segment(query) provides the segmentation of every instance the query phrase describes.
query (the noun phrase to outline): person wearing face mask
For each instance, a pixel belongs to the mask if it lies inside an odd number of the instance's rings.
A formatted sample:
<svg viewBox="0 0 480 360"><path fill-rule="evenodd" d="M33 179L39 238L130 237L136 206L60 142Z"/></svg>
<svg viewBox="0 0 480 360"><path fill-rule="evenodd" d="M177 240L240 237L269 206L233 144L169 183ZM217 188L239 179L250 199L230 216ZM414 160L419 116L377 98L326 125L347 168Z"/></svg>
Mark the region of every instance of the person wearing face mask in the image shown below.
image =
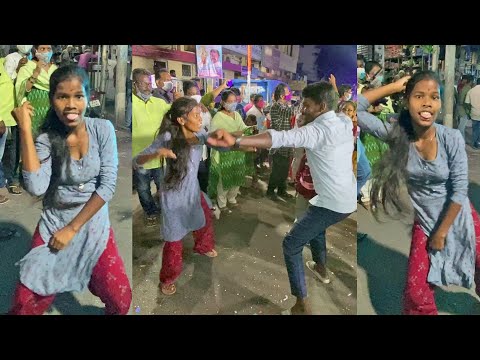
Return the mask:
<svg viewBox="0 0 480 360"><path fill-rule="evenodd" d="M168 104L171 104L173 100L177 99L177 98L181 97L181 94L177 92L173 92L174 84L173 86L172 78L169 72L165 68L155 72L155 80L157 88L153 90L152 96L162 99Z"/></svg>
<svg viewBox="0 0 480 360"><path fill-rule="evenodd" d="M265 106L265 102L262 95L258 94L255 94L252 100L253 105L247 112L246 116L253 115L256 117L256 128L259 133L264 133L267 129L267 119L264 110ZM262 165L268 158L268 151L264 149L257 149L257 156L255 160L255 165Z"/></svg>
<svg viewBox="0 0 480 360"><path fill-rule="evenodd" d="M287 184L286 182L288 175L290 163L290 159L293 155L293 149L289 148L283 148L279 149L271 149L270 154L272 157L272 171L270 177L266 195L272 200L277 201L279 196L285 199L293 199L293 195L287 193ZM288 104L291 99L291 93L287 86L283 84L279 84L276 88L274 94L275 102L272 106L270 111L271 121L271 129L278 131L289 130L292 128L290 120L295 111L294 107L289 107ZM277 188L277 194L274 193Z"/></svg>
<svg viewBox="0 0 480 360"><path fill-rule="evenodd" d="M227 203L232 207L236 207L238 204L236 199L240 186L245 185L246 166L244 153L236 151L226 152L221 152L211 149L211 160L209 176L208 193L212 200L216 195L218 207L222 211L228 211ZM238 137L242 136L247 127L243 121L239 113L235 110L237 106L236 95L233 91L227 90L222 93L221 100L221 108L212 119L210 131L214 131L218 129L225 129L231 133Z"/></svg>
<svg viewBox="0 0 480 360"><path fill-rule="evenodd" d="M19 154L20 141L17 125L12 116L11 113L15 106L15 98L14 83L18 72L28 61L29 54L33 45L17 45L18 51L7 55L4 59L0 59L3 63L0 73L0 119L0 128L6 130L0 140L0 144L3 143L0 147L0 153L6 155L0 167L3 167L3 175L1 181L0 187L7 183L10 193L18 195L22 193L20 189L18 176ZM2 155L0 155L0 162L2 159Z"/></svg>
<svg viewBox="0 0 480 360"><path fill-rule="evenodd" d="M383 155L389 148L387 144L382 140L368 133L364 132L359 135L364 148L367 159L371 168L383 157ZM383 78L382 69L379 63L375 61L368 61L365 66L366 74L367 74L366 78L369 83L367 92L382 86ZM386 124L393 113L393 105L390 97L386 97L373 104L369 111L375 115L379 119ZM371 198L370 200L371 179L368 179L361 189L361 194L359 197L359 203L368 210L370 210Z"/></svg>
<svg viewBox="0 0 480 360"><path fill-rule="evenodd" d="M248 112L254 105L254 99L257 94L254 93L250 95L250 103L246 105L245 104L244 110L248 116Z"/></svg>
<svg viewBox="0 0 480 360"><path fill-rule="evenodd" d="M352 97L352 88L350 85L346 84L342 84L338 89L339 97L340 95L339 102L340 103L347 101L350 101Z"/></svg>
<svg viewBox="0 0 480 360"><path fill-rule="evenodd" d="M208 147L204 144L202 147L202 156L201 160L199 164L198 174L198 178L201 190L206 194L208 191L208 180L210 160L210 156ZM200 115L202 120L202 129L208 133L210 130L212 117L209 111L206 106L202 102L202 96L198 94L198 95L185 96L185 97L194 99L200 105L201 109Z"/></svg>
<svg viewBox="0 0 480 360"><path fill-rule="evenodd" d="M196 100L201 107L202 128L208 132L210 131L212 115L208 109L209 106L220 93L228 87L228 81L226 78L225 81L218 87L203 96L200 95L200 91L196 81L190 80L183 81L183 92L185 96ZM210 165L210 152L207 146L203 144L202 157L199 165L198 174L198 178L201 190L206 194L208 191L209 171Z"/></svg>
<svg viewBox="0 0 480 360"><path fill-rule="evenodd" d="M52 45L34 45L34 59L28 62L19 70L15 86L16 98L16 103L18 107L26 101L30 102L34 109L32 121L32 128L34 136L38 135L38 131L43 123L50 105L48 97L50 76L58 67L50 62L53 55Z"/></svg>
<svg viewBox="0 0 480 360"><path fill-rule="evenodd" d="M14 52L6 56L4 66L7 73L14 82L20 69L23 66L31 59L31 50L34 45L17 45L17 52Z"/></svg>
<svg viewBox="0 0 480 360"><path fill-rule="evenodd" d="M165 115L171 106L161 99L152 96L151 73L144 69L134 69L132 76L133 81L132 108L132 156L134 157L152 143L161 124ZM163 171L159 159L153 159L134 171L134 181L141 205L145 213L145 224L149 227L157 224L159 210L151 193L151 181L153 178L158 192L163 175Z"/></svg>
<svg viewBox="0 0 480 360"><path fill-rule="evenodd" d="M253 100L253 106L247 111L246 115L255 115L257 122L257 128L260 132L264 132L266 129L265 122L266 118L264 113L263 110L265 106L265 103L263 99L263 96L259 94L255 94Z"/></svg>
<svg viewBox="0 0 480 360"><path fill-rule="evenodd" d="M241 116L242 120L245 120L246 118L246 113L242 104L242 99L240 90L237 88L234 87L230 88L230 90L235 93L237 105L235 111L237 111Z"/></svg>

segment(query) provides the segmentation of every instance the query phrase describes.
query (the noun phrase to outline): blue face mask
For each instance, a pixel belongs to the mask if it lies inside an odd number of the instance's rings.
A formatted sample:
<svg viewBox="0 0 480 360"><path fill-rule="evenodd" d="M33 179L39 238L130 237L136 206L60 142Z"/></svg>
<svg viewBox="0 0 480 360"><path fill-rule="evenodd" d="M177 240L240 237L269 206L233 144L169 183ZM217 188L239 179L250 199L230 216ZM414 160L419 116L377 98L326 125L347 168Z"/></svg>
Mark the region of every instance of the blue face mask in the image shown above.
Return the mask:
<svg viewBox="0 0 480 360"><path fill-rule="evenodd" d="M224 106L226 110L231 112L235 111L235 110L237 106L237 102L232 102L234 103L225 103Z"/></svg>
<svg viewBox="0 0 480 360"><path fill-rule="evenodd" d="M39 60L43 61L48 64L50 61L53 55L53 52L51 51L49 52L44 53L38 52L36 52L36 56Z"/></svg>
<svg viewBox="0 0 480 360"><path fill-rule="evenodd" d="M135 84L135 87L137 96L141 98L144 102L146 102L150 99L151 95L151 93L147 94L143 94L138 88Z"/></svg>
<svg viewBox="0 0 480 360"><path fill-rule="evenodd" d="M383 75L380 75L374 78L370 83L371 86L375 88L382 86L383 80Z"/></svg>
<svg viewBox="0 0 480 360"><path fill-rule="evenodd" d="M137 93L141 99L145 102L147 102L151 96L151 94L144 94L140 92Z"/></svg>

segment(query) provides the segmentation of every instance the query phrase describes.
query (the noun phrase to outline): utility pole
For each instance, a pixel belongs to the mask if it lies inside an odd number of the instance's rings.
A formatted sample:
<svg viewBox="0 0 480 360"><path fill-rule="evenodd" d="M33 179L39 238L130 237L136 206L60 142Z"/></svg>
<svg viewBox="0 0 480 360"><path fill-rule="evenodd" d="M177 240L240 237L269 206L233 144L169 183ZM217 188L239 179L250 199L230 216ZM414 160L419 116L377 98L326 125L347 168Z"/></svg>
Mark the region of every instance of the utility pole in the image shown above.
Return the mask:
<svg viewBox="0 0 480 360"><path fill-rule="evenodd" d="M115 81L116 86L115 93L115 119L117 128L122 126L125 122L126 96L126 82L128 74L127 73L128 51L128 45L117 45L117 58L115 76L116 76Z"/></svg>
<svg viewBox="0 0 480 360"><path fill-rule="evenodd" d="M103 45L102 47L101 64L101 72L100 91L102 98L102 107L101 111L103 116L105 112L106 94L107 70L108 72L108 46L110 45Z"/></svg>
<svg viewBox="0 0 480 360"><path fill-rule="evenodd" d="M444 120L444 125L451 128L453 127L454 88L455 66L455 61L456 45L446 45L445 62L445 78L444 101L445 104L444 109L445 113Z"/></svg>
<svg viewBox="0 0 480 360"><path fill-rule="evenodd" d="M431 70L435 72L437 72L438 68L439 56L439 45L435 45L433 46L432 59Z"/></svg>

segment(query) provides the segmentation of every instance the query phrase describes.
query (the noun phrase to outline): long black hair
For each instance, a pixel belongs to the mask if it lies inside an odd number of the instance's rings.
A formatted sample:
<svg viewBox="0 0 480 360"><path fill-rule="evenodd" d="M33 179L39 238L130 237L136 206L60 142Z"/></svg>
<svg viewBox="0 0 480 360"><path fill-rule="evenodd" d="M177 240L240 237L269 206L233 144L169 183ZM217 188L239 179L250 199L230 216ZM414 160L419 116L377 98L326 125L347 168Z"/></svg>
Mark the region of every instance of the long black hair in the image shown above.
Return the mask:
<svg viewBox="0 0 480 360"><path fill-rule="evenodd" d="M406 206L400 199L400 191L401 185L406 183L407 177L407 172L406 170L411 142L417 141L407 103L410 96L416 84L423 80L433 80L440 84L438 76L432 71L421 71L414 74L412 78L407 83L404 97L405 107L401 110L398 122L394 124L386 140L389 148L382 156L380 160L375 164L372 170L372 185L370 194L371 202L374 207L373 215L377 215L376 209L380 203L387 214L390 214L388 209L391 205L398 213L402 213Z"/></svg>
<svg viewBox="0 0 480 360"><path fill-rule="evenodd" d="M176 159L167 158L162 160L166 163L166 175L164 178L163 185L166 190L179 189L181 183L187 174L188 168L188 163L190 159L190 145L187 140L177 119L180 117L186 117L198 104L196 100L191 98L183 97L174 101L170 109L164 116L162 123L158 132L158 137L167 132L171 134L171 139L166 143L165 147L172 150L176 155Z"/></svg>
<svg viewBox="0 0 480 360"><path fill-rule="evenodd" d="M67 178L71 177L70 168L70 153L66 141L69 130L58 117L53 106L53 102L57 87L60 83L75 78L79 79L85 89L86 95L86 101L88 101L90 92L90 85L88 76L85 70L75 65L65 65L54 71L51 75L49 83L49 93L50 107L46 115L44 122L40 128L40 134L45 133L47 134L51 147L52 173L49 186L43 198L43 203L44 207L51 207L55 206L54 199L54 195L60 183L63 164L66 164L66 171Z"/></svg>

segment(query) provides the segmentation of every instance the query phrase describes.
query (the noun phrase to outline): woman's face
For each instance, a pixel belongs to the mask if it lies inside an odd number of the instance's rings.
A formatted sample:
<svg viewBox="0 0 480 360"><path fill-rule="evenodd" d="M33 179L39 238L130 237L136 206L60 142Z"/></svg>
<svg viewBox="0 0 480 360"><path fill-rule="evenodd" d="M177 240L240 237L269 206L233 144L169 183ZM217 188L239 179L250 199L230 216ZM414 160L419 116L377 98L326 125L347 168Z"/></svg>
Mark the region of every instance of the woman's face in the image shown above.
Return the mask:
<svg viewBox="0 0 480 360"><path fill-rule="evenodd" d="M183 127L190 132L191 132L195 133L200 131L202 126L201 110L201 106L196 106L187 114L186 118L182 118L184 122Z"/></svg>
<svg viewBox="0 0 480 360"><path fill-rule="evenodd" d="M356 113L355 110L354 106L350 104L347 104L342 111L345 114L353 120L355 113Z"/></svg>
<svg viewBox="0 0 480 360"><path fill-rule="evenodd" d="M52 49L51 45L39 45L37 49L36 50L37 52L44 53L52 52Z"/></svg>
<svg viewBox="0 0 480 360"><path fill-rule="evenodd" d="M417 82L408 98L408 107L410 115L415 125L419 127L430 127L435 121L441 108L440 91L439 85L434 79L427 79Z"/></svg>
<svg viewBox="0 0 480 360"><path fill-rule="evenodd" d="M83 117L87 107L87 97L85 89L81 80L77 77L73 77L58 84L52 101L52 105L60 121L68 128L74 128L83 122Z"/></svg>
<svg viewBox="0 0 480 360"><path fill-rule="evenodd" d="M237 98L235 94L230 94L227 99L228 100L224 101L225 105L235 103L237 103Z"/></svg>

